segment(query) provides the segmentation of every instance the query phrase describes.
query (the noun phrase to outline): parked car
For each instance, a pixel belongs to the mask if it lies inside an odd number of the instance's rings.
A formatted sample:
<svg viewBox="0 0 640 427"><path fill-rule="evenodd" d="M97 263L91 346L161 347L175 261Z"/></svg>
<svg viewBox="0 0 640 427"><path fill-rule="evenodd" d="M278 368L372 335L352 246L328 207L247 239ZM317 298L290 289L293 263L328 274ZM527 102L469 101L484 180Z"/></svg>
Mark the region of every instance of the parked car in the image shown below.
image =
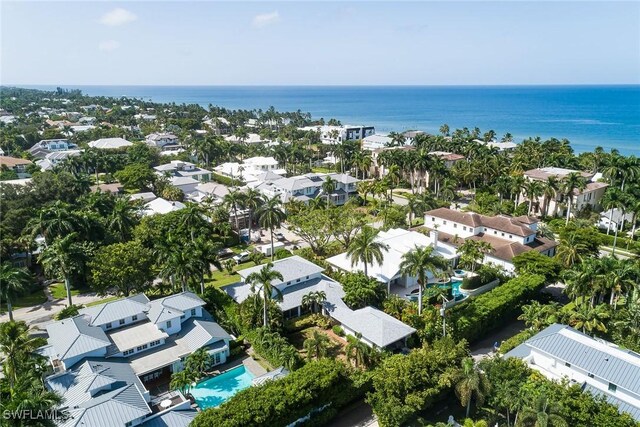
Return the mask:
<svg viewBox="0 0 640 427"><path fill-rule="evenodd" d="M233 260L238 264L248 261L250 257L250 252L246 251L244 251L238 254L233 257Z"/></svg>
<svg viewBox="0 0 640 427"><path fill-rule="evenodd" d="M280 241L284 241L285 239L285 237L283 233L281 232L276 232L278 233L274 233L274 237L278 240Z"/></svg>
<svg viewBox="0 0 640 427"><path fill-rule="evenodd" d="M234 255L234 253L231 249L227 248L225 248L218 251L218 256L220 259L224 259L229 258Z"/></svg>

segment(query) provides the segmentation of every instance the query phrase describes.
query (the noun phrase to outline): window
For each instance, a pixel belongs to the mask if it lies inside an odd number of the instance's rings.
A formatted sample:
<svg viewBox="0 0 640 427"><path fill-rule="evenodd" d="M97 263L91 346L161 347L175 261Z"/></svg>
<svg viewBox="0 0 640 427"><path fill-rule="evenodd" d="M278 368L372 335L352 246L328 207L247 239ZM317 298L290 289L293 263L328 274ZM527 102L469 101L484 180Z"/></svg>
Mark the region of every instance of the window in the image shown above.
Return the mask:
<svg viewBox="0 0 640 427"><path fill-rule="evenodd" d="M463 226L463 230L466 231L467 231L467 227L465 226Z"/></svg>
<svg viewBox="0 0 640 427"><path fill-rule="evenodd" d="M446 225L447 223L447 221L445 220L443 220L443 224Z"/></svg>
<svg viewBox="0 0 640 427"><path fill-rule="evenodd" d="M567 362L565 362L565 366L567 367L571 367L571 364Z"/></svg>
<svg viewBox="0 0 640 427"><path fill-rule="evenodd" d="M147 344L143 344L143 345L137 347L137 351L141 351L148 348L148 345Z"/></svg>
<svg viewBox="0 0 640 427"><path fill-rule="evenodd" d="M435 217L432 217L431 220L434 221L435 221Z"/></svg>
<svg viewBox="0 0 640 427"><path fill-rule="evenodd" d="M616 392L617 391L617 387L616 384L610 383L609 382L608 389L608 390L612 392Z"/></svg>
<svg viewBox="0 0 640 427"><path fill-rule="evenodd" d="M309 276L306 276L306 279L309 279Z"/></svg>
<svg viewBox="0 0 640 427"><path fill-rule="evenodd" d="M106 325L106 329L110 329L112 328L112 324L111 323L107 323Z"/></svg>
<svg viewBox="0 0 640 427"><path fill-rule="evenodd" d="M121 325L125 324L125 319L120 319L119 322L120 326Z"/></svg>
<svg viewBox="0 0 640 427"><path fill-rule="evenodd" d="M153 347L159 345L161 341L159 340L157 340L148 344L150 345L148 346Z"/></svg>
<svg viewBox="0 0 640 427"><path fill-rule="evenodd" d="M505 235L504 231L503 233L502 231L501 236L504 237Z"/></svg>
<svg viewBox="0 0 640 427"><path fill-rule="evenodd" d="M512 238L514 237L511 235L509 235L510 240Z"/></svg>
<svg viewBox="0 0 640 427"><path fill-rule="evenodd" d="M588 377L590 378L594 378L594 374L590 373L588 373Z"/></svg>
<svg viewBox="0 0 640 427"><path fill-rule="evenodd" d="M196 315L196 309L192 309L191 311L191 315L194 316Z"/></svg>
<svg viewBox="0 0 640 427"><path fill-rule="evenodd" d="M180 319L185 319L186 316L184 314L180 316Z"/></svg>
<svg viewBox="0 0 640 427"><path fill-rule="evenodd" d="M170 320L168 321L167 321L166 325L167 329L171 328L172 324L171 320Z"/></svg>
<svg viewBox="0 0 640 427"><path fill-rule="evenodd" d="M135 321L139 318L137 317L139 316L135 315L133 316L132 317L132 321Z"/></svg>
<svg viewBox="0 0 640 427"><path fill-rule="evenodd" d="M297 278L296 283L298 283L302 280L300 279L298 279Z"/></svg>
<svg viewBox="0 0 640 427"><path fill-rule="evenodd" d="M131 349L127 350L123 352L123 356L126 356L133 353L134 351L134 349Z"/></svg>
<svg viewBox="0 0 640 427"><path fill-rule="evenodd" d="M290 280L289 283L288 281L286 285L289 286L291 284Z"/></svg>
<svg viewBox="0 0 640 427"><path fill-rule="evenodd" d="M220 353L215 353L214 358L215 364L219 364L221 362L221 358Z"/></svg>
<svg viewBox="0 0 640 427"><path fill-rule="evenodd" d="M457 228L458 224L456 223L454 223L453 226L455 228Z"/></svg>
<svg viewBox="0 0 640 427"><path fill-rule="evenodd" d="M494 230L494 235L497 235L497 231Z"/></svg>

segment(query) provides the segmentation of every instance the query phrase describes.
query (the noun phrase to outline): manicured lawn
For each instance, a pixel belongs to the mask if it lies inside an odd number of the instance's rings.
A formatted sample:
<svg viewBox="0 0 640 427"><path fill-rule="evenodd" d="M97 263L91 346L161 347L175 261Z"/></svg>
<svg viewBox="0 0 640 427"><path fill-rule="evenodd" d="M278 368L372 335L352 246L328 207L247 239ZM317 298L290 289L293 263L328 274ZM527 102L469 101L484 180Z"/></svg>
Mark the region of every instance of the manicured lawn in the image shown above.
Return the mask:
<svg viewBox="0 0 640 427"><path fill-rule="evenodd" d="M86 304L85 306L88 307L105 303L119 299L120 298L122 298L118 296L109 296L111 297L106 297L100 300L95 301L91 303Z"/></svg>
<svg viewBox="0 0 640 427"><path fill-rule="evenodd" d="M336 170L332 168L322 167L312 167L312 172L319 173L334 173L335 171Z"/></svg>
<svg viewBox="0 0 640 427"><path fill-rule="evenodd" d="M211 280L206 282L206 286L211 286L219 288L223 286L231 284L240 281L240 275L236 273L230 274L226 271L214 271L211 276Z"/></svg>
<svg viewBox="0 0 640 427"><path fill-rule="evenodd" d="M30 307L41 304L47 301L43 288L39 288L32 293L28 295L23 296L18 299L13 304L13 310L20 308ZM4 301L0 307L0 311L5 312L6 310L6 305Z"/></svg>
<svg viewBox="0 0 640 427"><path fill-rule="evenodd" d="M57 283L49 287L52 295L54 299L63 299L67 298L66 289L64 283ZM71 295L74 296L79 294L81 290L75 289L71 289Z"/></svg>

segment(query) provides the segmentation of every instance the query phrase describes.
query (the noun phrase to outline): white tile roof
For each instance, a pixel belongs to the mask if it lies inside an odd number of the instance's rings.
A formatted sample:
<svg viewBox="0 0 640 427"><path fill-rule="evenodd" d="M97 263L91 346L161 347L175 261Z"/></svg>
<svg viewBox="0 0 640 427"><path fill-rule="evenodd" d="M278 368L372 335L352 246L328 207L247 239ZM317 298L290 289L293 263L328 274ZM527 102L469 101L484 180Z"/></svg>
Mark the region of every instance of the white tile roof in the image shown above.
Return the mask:
<svg viewBox="0 0 640 427"><path fill-rule="evenodd" d="M154 324L150 322L142 322L110 331L108 335L115 345L120 353L130 349L134 349L139 346L153 341L167 338L168 334L160 329Z"/></svg>

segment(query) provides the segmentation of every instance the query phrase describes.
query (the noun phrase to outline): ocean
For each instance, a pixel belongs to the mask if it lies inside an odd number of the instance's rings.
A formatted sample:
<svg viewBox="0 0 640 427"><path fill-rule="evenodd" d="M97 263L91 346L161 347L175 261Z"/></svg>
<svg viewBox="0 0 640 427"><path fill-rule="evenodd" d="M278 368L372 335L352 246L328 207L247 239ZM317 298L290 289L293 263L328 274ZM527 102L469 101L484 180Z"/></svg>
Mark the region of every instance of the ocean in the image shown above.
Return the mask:
<svg viewBox="0 0 640 427"><path fill-rule="evenodd" d="M614 148L625 154L640 155L640 85L619 85L615 86L75 86L88 95L137 97L158 102L195 103L206 107L211 104L232 109L268 109L271 105L280 111L309 111L314 119L336 118L344 124L374 125L377 132L420 130L435 133L444 122L452 129L479 127L483 132L492 129L500 136L507 132L513 135L516 142L528 137L568 139L577 153L591 151L599 145L607 151Z"/></svg>

